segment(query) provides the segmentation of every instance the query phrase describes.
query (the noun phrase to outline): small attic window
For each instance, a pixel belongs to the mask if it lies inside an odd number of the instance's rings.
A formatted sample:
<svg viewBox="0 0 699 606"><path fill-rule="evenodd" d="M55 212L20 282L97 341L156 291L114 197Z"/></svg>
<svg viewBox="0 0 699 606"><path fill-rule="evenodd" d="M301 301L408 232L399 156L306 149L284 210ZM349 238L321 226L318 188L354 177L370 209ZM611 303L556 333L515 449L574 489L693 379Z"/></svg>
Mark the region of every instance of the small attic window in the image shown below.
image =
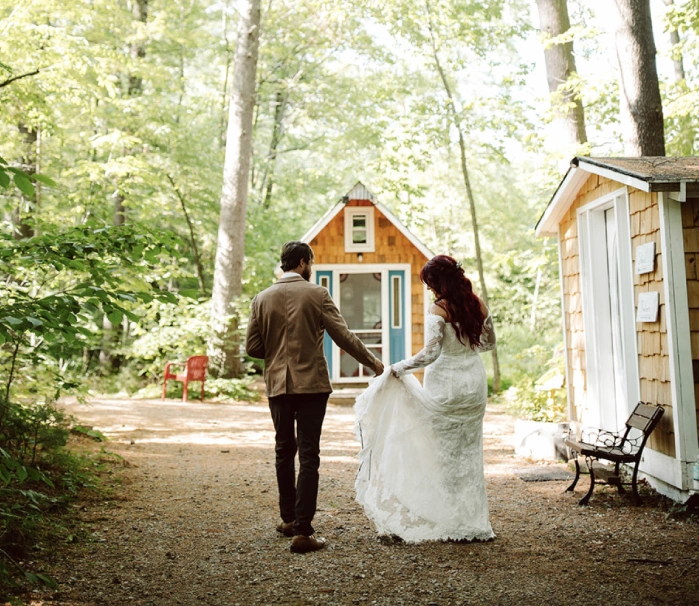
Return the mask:
<svg viewBox="0 0 699 606"><path fill-rule="evenodd" d="M374 207L345 207L345 252L374 252L375 248L374 241Z"/></svg>

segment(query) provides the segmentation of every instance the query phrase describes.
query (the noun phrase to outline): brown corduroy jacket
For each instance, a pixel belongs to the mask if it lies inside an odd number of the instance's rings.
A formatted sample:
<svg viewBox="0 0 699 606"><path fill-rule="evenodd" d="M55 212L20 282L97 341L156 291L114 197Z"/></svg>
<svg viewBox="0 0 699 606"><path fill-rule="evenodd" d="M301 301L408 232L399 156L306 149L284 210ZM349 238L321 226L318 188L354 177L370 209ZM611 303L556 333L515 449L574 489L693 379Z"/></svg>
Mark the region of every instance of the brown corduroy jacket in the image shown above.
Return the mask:
<svg viewBox="0 0 699 606"><path fill-rule="evenodd" d="M325 330L337 345L361 363L373 368L378 360L349 329L326 288L306 281L301 275L282 278L273 285L260 293L253 299L246 340L246 351L250 356L265 360L264 374L267 397L285 394L330 393L332 389L327 366L323 351L323 339Z"/></svg>

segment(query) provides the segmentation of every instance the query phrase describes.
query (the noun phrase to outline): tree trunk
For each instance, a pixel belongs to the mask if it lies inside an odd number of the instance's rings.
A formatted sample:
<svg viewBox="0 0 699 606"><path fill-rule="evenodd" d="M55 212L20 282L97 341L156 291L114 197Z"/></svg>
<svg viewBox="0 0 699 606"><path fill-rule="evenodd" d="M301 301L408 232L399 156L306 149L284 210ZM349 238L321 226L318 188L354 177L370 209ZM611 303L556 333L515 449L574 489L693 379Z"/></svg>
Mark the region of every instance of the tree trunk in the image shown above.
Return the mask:
<svg viewBox="0 0 699 606"><path fill-rule="evenodd" d="M38 204L38 185L35 184L35 194L31 197L24 194L20 195L19 201L14 213L13 221L14 225L14 239L19 240L33 237L36 233L32 223L32 216L36 211ZM24 154L21 159L22 169L27 175L33 175L37 172L38 154L38 129L32 128L23 124L19 124L18 129L23 138L24 149Z"/></svg>
<svg viewBox="0 0 699 606"><path fill-rule="evenodd" d="M149 0L133 0L132 11L135 20L145 24L148 16L148 6ZM135 60L144 58L146 53L143 40L138 39L130 44L130 57ZM129 74L128 93L130 95L140 94L142 92L143 78L137 75Z"/></svg>
<svg viewBox="0 0 699 606"><path fill-rule="evenodd" d="M467 161L464 131L456 106L450 85L439 59L438 50L434 34L429 2L425 1L425 6L429 19L429 29L434 61L448 99L448 109L452 122L458 133L461 167L470 212L481 294L481 298L484 304L488 307L488 298L480 241L475 200L471 186ZM493 374L492 390L496 393L500 391L500 374L497 347L492 350Z"/></svg>
<svg viewBox="0 0 699 606"><path fill-rule="evenodd" d="M195 260L199 284L203 296L208 296L205 283L204 274L204 270L195 235L193 224L186 206L185 198L171 175L167 173L167 177L171 184L177 196L187 223L190 234L190 240Z"/></svg>
<svg viewBox="0 0 699 606"><path fill-rule="evenodd" d="M286 106L287 96L280 91L277 91L275 99L275 109L273 129L267 161L267 165L263 182L265 193L263 200L263 205L267 210L271 205L277 159L277 151L283 135L283 119Z"/></svg>
<svg viewBox="0 0 699 606"><path fill-rule="evenodd" d="M561 43L544 43L544 53L549 91L560 122L563 127L568 144L581 145L587 142L584 113L582 101L571 83L571 78L576 72L572 40ZM570 24L567 5L567 0L537 0L537 4L541 30L547 39L556 38L567 32L570 28Z"/></svg>
<svg viewBox="0 0 699 606"><path fill-rule="evenodd" d="M656 48L654 42L650 6L650 0L615 0L616 12L618 20L615 35L615 43L620 72L620 101L625 150L627 156L665 156L663 113L656 64Z"/></svg>
<svg viewBox="0 0 699 606"><path fill-rule="evenodd" d="M242 371L239 341L237 312L234 306L236 298L242 294L242 272L245 238L246 214L252 146L252 128L255 94L260 22L260 0L246 0L240 4L236 52L226 142L220 216L212 298L212 335L209 347L212 371L220 377L229 378L239 376Z"/></svg>
<svg viewBox="0 0 699 606"><path fill-rule="evenodd" d="M673 50L673 62L675 78L675 83L680 83L684 81L686 77L683 62L683 56L675 50ZM676 28L670 31L670 39L672 47L677 47L680 43L679 31ZM674 0L664 0L664 4L669 7L674 6Z"/></svg>

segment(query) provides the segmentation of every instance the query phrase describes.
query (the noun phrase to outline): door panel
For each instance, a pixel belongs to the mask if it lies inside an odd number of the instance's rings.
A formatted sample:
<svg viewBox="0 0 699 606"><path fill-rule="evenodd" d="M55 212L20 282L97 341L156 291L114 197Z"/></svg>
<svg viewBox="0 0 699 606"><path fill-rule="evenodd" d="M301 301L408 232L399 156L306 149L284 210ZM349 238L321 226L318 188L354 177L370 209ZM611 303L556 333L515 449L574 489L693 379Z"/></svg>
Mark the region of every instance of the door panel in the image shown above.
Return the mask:
<svg viewBox="0 0 699 606"><path fill-rule="evenodd" d="M327 288L332 298L333 295L333 271L322 270L324 271L315 271L316 279L316 283ZM330 376L331 378L333 375L332 355L333 347L333 342L329 335L325 331L323 345L324 355L327 363Z"/></svg>
<svg viewBox="0 0 699 606"><path fill-rule="evenodd" d="M405 271L392 270L388 272L389 278L389 341L390 363L393 364L405 359L405 338L406 334L405 297L404 291L405 277Z"/></svg>

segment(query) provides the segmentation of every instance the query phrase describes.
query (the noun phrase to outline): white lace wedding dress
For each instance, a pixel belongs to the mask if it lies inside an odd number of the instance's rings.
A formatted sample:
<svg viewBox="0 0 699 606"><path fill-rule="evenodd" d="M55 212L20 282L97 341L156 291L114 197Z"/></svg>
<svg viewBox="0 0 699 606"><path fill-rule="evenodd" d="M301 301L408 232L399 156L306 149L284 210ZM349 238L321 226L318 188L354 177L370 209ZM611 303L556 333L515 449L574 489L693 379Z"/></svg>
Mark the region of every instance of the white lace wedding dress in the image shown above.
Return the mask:
<svg viewBox="0 0 699 606"><path fill-rule="evenodd" d="M486 540L495 537L490 524L483 468L482 427L487 395L486 373L479 353L493 348L496 341L490 316L485 321L480 347L474 350L457 340L453 326L438 315L427 314L427 345L416 356L392 366L401 377L396 379L388 369L371 383L355 404L356 421L355 430L362 446L359 456L360 464L355 483L356 497L381 535L396 535L408 542L431 540ZM410 373L425 366L424 387Z"/></svg>

